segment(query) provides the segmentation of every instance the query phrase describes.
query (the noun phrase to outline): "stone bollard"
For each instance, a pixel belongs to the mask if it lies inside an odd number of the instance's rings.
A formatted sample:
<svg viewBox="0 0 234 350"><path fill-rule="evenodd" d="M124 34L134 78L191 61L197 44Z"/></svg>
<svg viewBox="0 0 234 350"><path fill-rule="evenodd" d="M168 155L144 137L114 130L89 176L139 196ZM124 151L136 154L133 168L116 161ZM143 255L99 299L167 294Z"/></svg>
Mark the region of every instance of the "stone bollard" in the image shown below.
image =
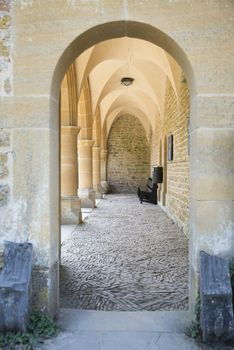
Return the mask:
<svg viewBox="0 0 234 350"><path fill-rule="evenodd" d="M0 277L0 331L19 331L26 332L30 309L30 289L31 281L32 259L32 243L17 243L6 241L4 247L4 265Z"/></svg>
<svg viewBox="0 0 234 350"><path fill-rule="evenodd" d="M200 286L201 308L200 321L202 332L203 342L218 341L222 341L230 339L234 336L234 323L233 316L232 293L230 280L229 265L227 260L217 256L213 256L201 251L200 254Z"/></svg>

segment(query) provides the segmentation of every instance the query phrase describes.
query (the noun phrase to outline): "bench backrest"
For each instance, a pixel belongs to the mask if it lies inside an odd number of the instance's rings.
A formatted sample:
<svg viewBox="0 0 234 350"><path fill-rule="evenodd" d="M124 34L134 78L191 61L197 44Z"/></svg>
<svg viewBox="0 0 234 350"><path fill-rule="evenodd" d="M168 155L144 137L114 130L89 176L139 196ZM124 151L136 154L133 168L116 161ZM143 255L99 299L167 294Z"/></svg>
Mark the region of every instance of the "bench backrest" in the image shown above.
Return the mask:
<svg viewBox="0 0 234 350"><path fill-rule="evenodd" d="M157 193L158 185L157 183L156 183L153 184L152 193L156 194L154 193Z"/></svg>
<svg viewBox="0 0 234 350"><path fill-rule="evenodd" d="M149 177L147 181L147 186L146 184L147 188L152 189L152 178Z"/></svg>

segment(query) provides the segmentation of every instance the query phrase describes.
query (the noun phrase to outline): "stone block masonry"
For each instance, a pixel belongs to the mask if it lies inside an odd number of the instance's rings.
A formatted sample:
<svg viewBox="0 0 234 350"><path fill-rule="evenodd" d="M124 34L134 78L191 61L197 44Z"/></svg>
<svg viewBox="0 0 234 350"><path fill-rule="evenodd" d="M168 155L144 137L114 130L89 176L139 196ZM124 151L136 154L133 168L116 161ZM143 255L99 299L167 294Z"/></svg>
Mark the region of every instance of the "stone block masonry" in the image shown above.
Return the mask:
<svg viewBox="0 0 234 350"><path fill-rule="evenodd" d="M188 138L189 114L189 93L186 81L181 74L180 89L179 88L178 105L170 85L167 88L166 113L165 128L168 133L172 133L174 137L174 157L173 161L168 161L168 213L183 229L185 233L188 233L189 202L189 161Z"/></svg>
<svg viewBox="0 0 234 350"><path fill-rule="evenodd" d="M7 206L10 201L11 189L10 191L11 184L11 180L10 176L12 172L11 170L12 164L12 160L11 141L10 134L8 130L0 129L0 224L5 230L6 223L1 221L4 216L3 213L7 210ZM4 245L0 244L0 270L3 264L2 258L3 256L3 246ZM0 234L1 236L1 230L3 233L3 229L1 229Z"/></svg>
<svg viewBox="0 0 234 350"><path fill-rule="evenodd" d="M143 188L149 175L150 151L145 131L139 120L135 117L127 115L118 118L114 123L110 132L108 143L108 158L107 167L108 181L111 193L136 193L138 185Z"/></svg>
<svg viewBox="0 0 234 350"><path fill-rule="evenodd" d="M165 171L165 159L162 165L162 154L160 158L160 143L162 148L161 152L164 153L165 141L171 133L173 136L174 142L173 146L174 150L174 156L172 161L168 161L167 153L163 156L166 157L167 167L166 176L164 176L164 182L167 182L166 189L167 187L165 208L168 214L184 231L187 235L188 231L189 201L189 159L188 138L189 116L189 92L186 80L182 73L181 75L179 83L179 93L177 98L168 79L166 86L165 97L165 106L164 117L158 132L154 133L151 142L151 146L153 149L151 152L151 166L158 164L164 166L164 173Z"/></svg>
<svg viewBox="0 0 234 350"><path fill-rule="evenodd" d="M6 204L7 204L9 195L9 186L7 185L0 185L0 206L2 206Z"/></svg>
<svg viewBox="0 0 234 350"><path fill-rule="evenodd" d="M8 158L7 154L1 153L0 154L0 179L6 178L8 174L7 162Z"/></svg>
<svg viewBox="0 0 234 350"><path fill-rule="evenodd" d="M11 54L12 42L12 25L11 4L11 0L1 0L0 3L0 99L4 97L11 96L13 95L12 84L12 58ZM10 201L10 167L12 155L11 153L10 134L9 132L1 128L2 125L0 125L0 192L0 219L4 216L2 211L7 210L6 208ZM2 265L2 258L3 248L0 244L0 270ZM5 224L2 225L5 227Z"/></svg>
<svg viewBox="0 0 234 350"><path fill-rule="evenodd" d="M0 96L7 96L12 95L12 59L11 55L12 39L11 22L12 24L11 10L10 1L5 0L1 0L0 5Z"/></svg>
<svg viewBox="0 0 234 350"><path fill-rule="evenodd" d="M59 235L58 156L58 136L56 132L59 114L58 102L60 83L64 72L78 55L90 46L113 38L128 37L142 39L159 46L173 56L184 71L189 83L191 96L190 175L190 234L191 238L190 251L190 307L192 311L196 296L199 272L198 253L202 249L208 250L212 254L227 256L233 252L233 175L230 149L233 138L233 70L231 64L234 53L234 46L229 44L233 34L233 18L234 2L229 0L197 1L188 0L170 1L143 0L139 1L48 1L49 6L44 6L45 1L30 1L26 0L8 1L0 0L0 8L3 27L8 24L5 14L13 18L12 25L1 30L1 75L0 92L1 109L0 126L12 131L12 145L7 147L14 152L14 173L9 165L11 156L8 152L8 176L1 180L1 184L10 184L10 202L0 207L0 244L7 238L30 238L34 245L37 264L45 276L44 291L41 305L52 309L57 297L58 283L55 266L58 260ZM170 215L175 214L172 196L178 204L182 202L174 194L186 187L182 182L180 186L168 186L166 194L163 198L167 206L171 208ZM175 132L175 158L168 168L175 163L178 152L178 136ZM11 82L12 76L13 87L9 93L7 78ZM14 61L13 78L11 67L12 63L11 56ZM159 81L156 71L152 70L155 79ZM5 53L9 54L9 62L6 58ZM0 152L5 153L6 149L1 148ZM180 177L178 168L176 177ZM19 109L19 104L26 107Z"/></svg>
<svg viewBox="0 0 234 350"><path fill-rule="evenodd" d="M7 204L9 200L10 193L9 180L9 176L10 150L10 136L9 132L1 130L0 131L0 178L1 182L0 187L0 207L1 207Z"/></svg>

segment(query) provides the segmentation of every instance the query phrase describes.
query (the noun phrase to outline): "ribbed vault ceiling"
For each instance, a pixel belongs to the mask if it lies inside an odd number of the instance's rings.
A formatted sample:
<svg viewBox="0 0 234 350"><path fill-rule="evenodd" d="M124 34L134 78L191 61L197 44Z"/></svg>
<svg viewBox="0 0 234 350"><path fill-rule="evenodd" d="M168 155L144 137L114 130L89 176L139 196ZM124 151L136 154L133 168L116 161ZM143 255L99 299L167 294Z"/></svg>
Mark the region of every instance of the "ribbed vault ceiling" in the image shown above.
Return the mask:
<svg viewBox="0 0 234 350"><path fill-rule="evenodd" d="M181 72L180 68L173 58L162 49L148 42L138 39L125 37L123 38L109 40L96 45L87 50L76 59L78 94L80 94L85 80L88 78L90 87L92 106L92 113L94 117L99 108L101 120L102 125L106 122L108 133L114 120L119 116L123 114L131 114L136 116L140 120L146 131L148 136L150 133L150 129L155 127L157 118L163 118L164 108L165 89L168 78L176 96L177 92L178 80ZM133 84L128 87L121 85L121 78L128 76L134 78Z"/></svg>

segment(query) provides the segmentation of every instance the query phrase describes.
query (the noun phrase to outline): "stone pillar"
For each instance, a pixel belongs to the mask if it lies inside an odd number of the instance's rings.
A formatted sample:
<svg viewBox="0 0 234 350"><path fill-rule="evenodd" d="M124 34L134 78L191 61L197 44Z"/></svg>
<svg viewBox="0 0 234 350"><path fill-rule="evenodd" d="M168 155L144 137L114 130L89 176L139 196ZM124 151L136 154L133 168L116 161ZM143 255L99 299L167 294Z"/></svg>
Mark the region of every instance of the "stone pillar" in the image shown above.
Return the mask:
<svg viewBox="0 0 234 350"><path fill-rule="evenodd" d="M92 165L93 167L92 160L92 148L95 140L78 140L78 151L79 173L79 196L81 200L81 206L84 208L95 208L95 192L93 189L93 174Z"/></svg>
<svg viewBox="0 0 234 350"><path fill-rule="evenodd" d="M106 149L102 149L101 152L101 183L102 191L103 193L107 193L108 191L107 172L107 160L108 150Z"/></svg>
<svg viewBox="0 0 234 350"><path fill-rule="evenodd" d="M79 224L82 220L81 208L80 201L77 195L78 185L78 174L77 151L77 136L80 130L80 127L70 126L62 126L61 129L61 224Z"/></svg>
<svg viewBox="0 0 234 350"><path fill-rule="evenodd" d="M233 217L234 219L234 184L233 180L234 168L234 130L228 127L228 120L231 126L231 107L230 112L226 106L227 101L226 97L220 96L203 96L198 96L192 100L191 109L190 144L190 182L191 186L190 195L190 300L190 310L193 312L199 284L199 252L204 251L209 254L229 258L233 256L234 246Z"/></svg>
<svg viewBox="0 0 234 350"><path fill-rule="evenodd" d="M101 181L101 169L100 156L101 148L96 146L94 146L93 149L93 189L95 190L96 194L96 198L102 198L102 189L100 181Z"/></svg>

